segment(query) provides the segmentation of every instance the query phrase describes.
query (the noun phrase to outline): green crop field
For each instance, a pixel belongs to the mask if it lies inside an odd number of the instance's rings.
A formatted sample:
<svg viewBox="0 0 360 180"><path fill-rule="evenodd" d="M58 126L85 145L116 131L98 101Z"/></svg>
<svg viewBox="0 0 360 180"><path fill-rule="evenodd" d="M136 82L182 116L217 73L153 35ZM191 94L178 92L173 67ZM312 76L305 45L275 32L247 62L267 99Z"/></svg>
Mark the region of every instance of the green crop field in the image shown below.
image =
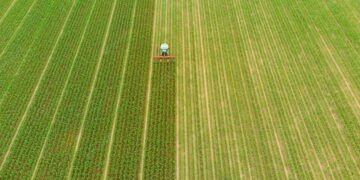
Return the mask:
<svg viewBox="0 0 360 180"><path fill-rule="evenodd" d="M360 179L360 0L229 0L223 1L205 0L0 0L0 179ZM154 59L160 52L160 45L167 42L175 59Z"/></svg>

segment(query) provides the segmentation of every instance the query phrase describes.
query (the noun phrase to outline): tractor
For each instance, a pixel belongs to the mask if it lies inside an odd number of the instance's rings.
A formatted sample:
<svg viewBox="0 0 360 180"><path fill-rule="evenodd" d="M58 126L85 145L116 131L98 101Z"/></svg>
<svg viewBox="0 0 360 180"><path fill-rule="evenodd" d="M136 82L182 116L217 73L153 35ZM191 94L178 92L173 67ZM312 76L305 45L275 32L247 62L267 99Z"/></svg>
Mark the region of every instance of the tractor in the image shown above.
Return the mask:
<svg viewBox="0 0 360 180"><path fill-rule="evenodd" d="M177 58L175 56L171 56L170 54L170 50L169 45L165 42L161 44L160 47L160 56L156 56L153 58L158 59L173 59Z"/></svg>

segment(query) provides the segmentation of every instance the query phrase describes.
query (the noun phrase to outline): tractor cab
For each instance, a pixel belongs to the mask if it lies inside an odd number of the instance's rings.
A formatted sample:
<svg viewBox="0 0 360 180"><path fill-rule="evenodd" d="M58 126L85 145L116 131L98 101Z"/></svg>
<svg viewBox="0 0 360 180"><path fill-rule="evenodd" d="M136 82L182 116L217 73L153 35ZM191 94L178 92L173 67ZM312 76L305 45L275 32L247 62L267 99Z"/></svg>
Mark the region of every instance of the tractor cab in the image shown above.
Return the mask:
<svg viewBox="0 0 360 180"><path fill-rule="evenodd" d="M177 58L175 56L171 56L170 54L170 50L169 45L165 42L161 44L160 45L160 55L158 56L154 56L154 59L173 59Z"/></svg>
<svg viewBox="0 0 360 180"><path fill-rule="evenodd" d="M166 43L162 43L160 46L160 50L161 56L169 56L170 52L170 49L168 44Z"/></svg>

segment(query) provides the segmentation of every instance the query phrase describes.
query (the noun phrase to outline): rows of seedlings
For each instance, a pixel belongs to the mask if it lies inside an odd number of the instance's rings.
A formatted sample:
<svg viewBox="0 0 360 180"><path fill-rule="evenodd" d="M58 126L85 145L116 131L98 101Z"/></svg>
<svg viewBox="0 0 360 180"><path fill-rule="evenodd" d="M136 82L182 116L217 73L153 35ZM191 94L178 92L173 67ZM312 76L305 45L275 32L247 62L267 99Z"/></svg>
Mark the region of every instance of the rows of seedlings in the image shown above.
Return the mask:
<svg viewBox="0 0 360 180"><path fill-rule="evenodd" d="M175 164L176 166L175 157L176 149L175 145L176 131L175 133L176 124L175 115L176 111L175 106L176 91L175 87L176 79L176 62L162 62L160 63L154 63L153 68L153 73L151 91L150 109L148 122L146 142L145 153L144 176L145 179L159 179L163 178L168 179L175 179Z"/></svg>
<svg viewBox="0 0 360 180"><path fill-rule="evenodd" d="M154 0L139 0L137 3L136 12L137 12L134 20L133 37L131 38L131 42L129 58L127 66L127 70L124 81L124 88L122 93L120 105L118 111L117 126L112 147L108 177L112 178L133 179L137 177L140 167L142 144L142 138L144 127L144 123L146 107L147 83L149 79L148 75L149 73L152 35L154 11Z"/></svg>
<svg viewBox="0 0 360 180"><path fill-rule="evenodd" d="M22 131L22 124L24 121L24 116L27 111L29 103L33 96L42 73L46 66L47 61L53 49L62 26L65 21L63 14L69 12L71 3L60 3L42 2L39 7L47 16L42 23L40 34L42 35L37 37L36 42L33 46L28 56L28 60L23 69L8 89L9 93L2 101L2 106L0 106L0 128L1 132L0 141L0 153L2 168L6 168L7 160L8 155L11 155L12 145L17 144L17 134ZM24 151L29 150L26 147ZM39 109L41 112L43 109Z"/></svg>
<svg viewBox="0 0 360 180"><path fill-rule="evenodd" d="M10 155L8 159L9 166L3 171L7 174L15 173L24 177L31 176L43 148L48 133L51 129L51 125L53 121L53 115L57 109L57 105L63 88L66 81L66 76L68 75L76 53L77 48L79 45L81 35L85 26L86 19L91 9L91 4L87 3L82 3L72 4L73 7L71 11L64 15L69 15L67 22L64 22L64 28L63 33L58 35L60 39L56 46L54 46L54 53L49 56L47 60L49 63L46 69L43 70L44 76L37 85L38 87L37 91L33 91L34 97L31 103L28 104L26 115L22 116L23 122L20 128L21 128L17 136ZM30 148L23 148L25 147L32 147Z"/></svg>
<svg viewBox="0 0 360 180"><path fill-rule="evenodd" d="M124 0L114 1L115 8L107 42L105 48L105 52L102 59L96 82L91 99L88 112L85 119L84 128L80 144L73 167L72 178L81 178L85 177L90 178L100 178L104 176L104 169L106 165L106 160L110 139L112 124L116 110L117 98L119 90L121 86L122 73L126 59L126 51L130 34L130 29L132 18L132 14L135 4L136 3Z"/></svg>
<svg viewBox="0 0 360 180"><path fill-rule="evenodd" d="M77 53L72 69L72 74L69 78L63 94L56 114L53 117L55 120L53 127L48 138L48 144L45 148L43 156L40 163L36 177L42 177L55 178L66 177L69 173L70 167L74 158L77 141L80 135L80 131L85 110L88 103L88 100L93 80L96 75L96 69L104 40L111 11L109 11L113 5L113 1L101 2L103 1L93 1L92 3L88 3L88 5L91 9L91 13L87 15L87 26L84 36Z"/></svg>

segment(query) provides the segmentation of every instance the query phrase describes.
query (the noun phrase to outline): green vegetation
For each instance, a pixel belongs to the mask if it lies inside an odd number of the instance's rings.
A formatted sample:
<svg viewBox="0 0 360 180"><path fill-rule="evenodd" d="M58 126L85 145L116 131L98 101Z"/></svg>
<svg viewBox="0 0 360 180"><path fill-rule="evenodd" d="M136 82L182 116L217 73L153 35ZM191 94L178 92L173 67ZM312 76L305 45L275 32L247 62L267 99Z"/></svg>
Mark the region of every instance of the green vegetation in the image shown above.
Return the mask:
<svg viewBox="0 0 360 180"><path fill-rule="evenodd" d="M129 61L127 65L127 71L124 78L121 101L117 112L118 114L116 121L117 127L114 134L114 141L112 146L111 159L109 166L109 172L108 177L113 178L120 177L124 179L133 179L138 177L140 167L142 148L142 136L144 128L144 123L146 107L146 100L149 77L149 67L151 60L151 44L153 27L154 9L154 1L150 0L137 0L136 14L134 18L133 36L131 38L131 43L129 51Z"/></svg>
<svg viewBox="0 0 360 180"><path fill-rule="evenodd" d="M359 45L358 38L360 33L356 21L360 14L354 10L359 4L354 1L303 1L299 2L287 1L257 1L232 0L225 3L208 0L194 0L175 3L161 2L159 6L168 8L157 11L160 16L169 17L163 23L167 22L168 31L166 37L175 37L171 44L178 53L177 70L177 107L179 123L178 144L178 167L179 177L210 179L214 177L255 178L261 179L268 178L288 179L297 178L304 179L309 178L324 179L345 177L355 179L359 177L359 149L357 144L359 133L359 121L360 115L358 78L359 74ZM166 36L161 31L160 36Z"/></svg>
<svg viewBox="0 0 360 180"><path fill-rule="evenodd" d="M176 104L176 93L176 62L161 62L159 63L154 63L153 67L152 84L151 89L150 112L149 117L145 151L144 178L147 179L175 179L175 169L176 165L175 158L176 150L175 146L176 130L176 116L175 112Z"/></svg>
<svg viewBox="0 0 360 180"><path fill-rule="evenodd" d="M225 1L203 0L180 0L176 1L154 0L95 0L91 1L75 0L2 0L0 7L0 179L215 179L360 179L360 23L359 2L355 0L305 0L301 1L231 0ZM166 41L170 46L170 56L177 56L174 61L155 61L152 56L159 56L159 45Z"/></svg>

